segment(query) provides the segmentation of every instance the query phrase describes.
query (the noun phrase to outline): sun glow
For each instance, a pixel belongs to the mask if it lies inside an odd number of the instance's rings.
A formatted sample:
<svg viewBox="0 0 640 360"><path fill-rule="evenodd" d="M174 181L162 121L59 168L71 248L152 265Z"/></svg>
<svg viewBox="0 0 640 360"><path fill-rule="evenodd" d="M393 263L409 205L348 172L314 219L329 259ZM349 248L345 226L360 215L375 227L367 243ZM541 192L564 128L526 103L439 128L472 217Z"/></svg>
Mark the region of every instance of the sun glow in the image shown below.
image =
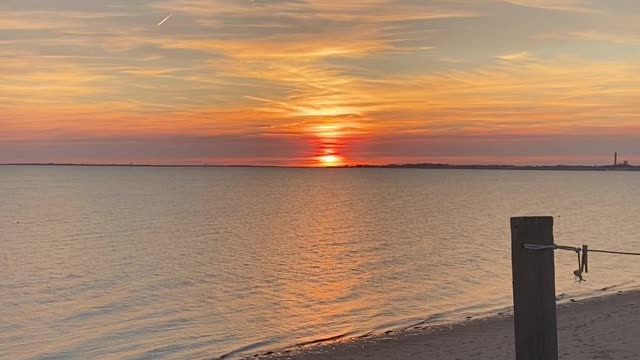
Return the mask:
<svg viewBox="0 0 640 360"><path fill-rule="evenodd" d="M318 166L328 167L343 166L345 163L344 157L340 153L340 149L343 149L346 133L343 124L324 124L320 125L316 125L310 129L317 139L313 142L317 145L317 152L314 158Z"/></svg>
<svg viewBox="0 0 640 360"><path fill-rule="evenodd" d="M313 132L319 137L325 139L335 139L343 136L344 132L341 126L336 124L326 124L324 125L318 125L313 128Z"/></svg>
<svg viewBox="0 0 640 360"><path fill-rule="evenodd" d="M340 166L343 165L343 158L337 155L323 155L325 156L321 156L317 157L317 158L323 166L330 167Z"/></svg>

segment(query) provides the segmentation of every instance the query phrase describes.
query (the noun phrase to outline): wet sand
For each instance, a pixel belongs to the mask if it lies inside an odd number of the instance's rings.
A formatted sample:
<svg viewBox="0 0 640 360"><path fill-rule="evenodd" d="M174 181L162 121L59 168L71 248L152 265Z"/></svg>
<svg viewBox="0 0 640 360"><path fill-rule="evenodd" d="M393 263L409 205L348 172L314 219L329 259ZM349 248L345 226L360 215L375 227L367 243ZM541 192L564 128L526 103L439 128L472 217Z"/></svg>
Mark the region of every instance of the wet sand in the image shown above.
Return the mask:
<svg viewBox="0 0 640 360"><path fill-rule="evenodd" d="M256 356L252 358L275 360L292 359L318 360L405 359L515 359L513 332L513 319L511 313L484 319L472 320L452 326L409 330L345 342L329 344L275 354ZM558 305L558 322L559 354L561 359L576 360L581 359L640 359L640 296L640 291L632 291Z"/></svg>

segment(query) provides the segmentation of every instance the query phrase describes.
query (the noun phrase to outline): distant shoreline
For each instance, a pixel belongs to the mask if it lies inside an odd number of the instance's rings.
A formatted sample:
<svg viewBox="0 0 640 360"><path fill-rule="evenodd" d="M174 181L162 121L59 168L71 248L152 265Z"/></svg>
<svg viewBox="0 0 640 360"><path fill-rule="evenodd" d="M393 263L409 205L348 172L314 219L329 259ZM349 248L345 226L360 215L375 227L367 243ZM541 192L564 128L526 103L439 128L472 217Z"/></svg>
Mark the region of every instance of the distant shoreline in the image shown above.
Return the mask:
<svg viewBox="0 0 640 360"><path fill-rule="evenodd" d="M360 165L352 166L352 168L396 168L419 169L452 169L475 170L535 170L558 171L640 171L640 166L624 165L595 165L591 166L587 165L497 165L493 164L481 165L459 165L445 164L423 163L415 164L400 164L378 165Z"/></svg>
<svg viewBox="0 0 640 360"><path fill-rule="evenodd" d="M266 165L213 165L203 164L199 165L191 164L96 164L86 163L88 164L80 163L2 163L0 166L48 166L71 167L148 167L171 168L178 168L182 167L193 168L211 167L216 168L306 168L301 166L288 166Z"/></svg>
<svg viewBox="0 0 640 360"><path fill-rule="evenodd" d="M429 163L402 164L370 165L364 164L329 167L297 166L259 165L236 165L202 164L198 165L190 164L101 164L66 163L2 163L0 166L44 166L77 167L147 167L170 168L200 168L204 167L219 168L281 168L285 169L289 168L293 169L297 168L314 169L364 169L371 168L394 169L432 169L455 170L517 170L524 171L528 170L557 171L640 171L640 166L628 165L556 165L508 165L486 164L475 165L465 164L459 165L451 164Z"/></svg>

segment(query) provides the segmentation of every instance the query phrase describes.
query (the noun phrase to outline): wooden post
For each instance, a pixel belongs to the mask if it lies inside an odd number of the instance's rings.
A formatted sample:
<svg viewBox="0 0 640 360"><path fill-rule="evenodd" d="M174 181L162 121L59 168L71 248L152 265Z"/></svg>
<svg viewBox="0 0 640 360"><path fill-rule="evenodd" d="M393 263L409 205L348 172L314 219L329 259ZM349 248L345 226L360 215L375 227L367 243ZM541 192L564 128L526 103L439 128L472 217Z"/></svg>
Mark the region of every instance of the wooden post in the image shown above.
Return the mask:
<svg viewBox="0 0 640 360"><path fill-rule="evenodd" d="M511 219L513 292L515 332L516 360L558 360L555 287L554 251L550 249L546 250L529 250L524 248L522 244L550 245L554 243L553 232L553 217L517 217Z"/></svg>

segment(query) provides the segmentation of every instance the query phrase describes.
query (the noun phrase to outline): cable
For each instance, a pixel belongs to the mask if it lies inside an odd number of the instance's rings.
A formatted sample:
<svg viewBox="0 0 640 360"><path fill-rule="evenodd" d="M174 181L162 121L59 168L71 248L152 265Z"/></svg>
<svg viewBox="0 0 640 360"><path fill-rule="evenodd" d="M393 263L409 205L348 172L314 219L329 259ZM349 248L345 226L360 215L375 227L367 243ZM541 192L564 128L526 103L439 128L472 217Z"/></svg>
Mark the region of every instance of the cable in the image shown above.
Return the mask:
<svg viewBox="0 0 640 360"><path fill-rule="evenodd" d="M565 246L553 244L548 245L528 244L523 244L523 248L530 250L545 250L549 249L556 250L566 250L578 252L582 252L582 248L569 246ZM609 254L625 255L640 256L640 253L632 252L628 252L605 250L600 250L588 248L588 252L606 253Z"/></svg>

